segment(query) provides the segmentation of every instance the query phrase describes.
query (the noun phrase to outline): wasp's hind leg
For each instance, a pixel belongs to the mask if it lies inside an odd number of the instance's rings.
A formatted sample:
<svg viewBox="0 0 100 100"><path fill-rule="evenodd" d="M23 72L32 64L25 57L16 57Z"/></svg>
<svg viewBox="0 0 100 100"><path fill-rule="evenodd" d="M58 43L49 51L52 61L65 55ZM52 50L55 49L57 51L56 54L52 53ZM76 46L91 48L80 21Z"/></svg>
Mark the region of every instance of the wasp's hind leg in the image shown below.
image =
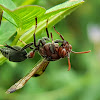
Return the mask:
<svg viewBox="0 0 100 100"><path fill-rule="evenodd" d="M55 45L54 44L52 32L49 34L51 35L52 43L50 45L50 49L53 54L55 53Z"/></svg>
<svg viewBox="0 0 100 100"><path fill-rule="evenodd" d="M19 51L13 47L6 44L3 46L6 47L16 51Z"/></svg>
<svg viewBox="0 0 100 100"><path fill-rule="evenodd" d="M25 46L20 50L28 49L26 48L34 49L34 48L30 46L34 44L33 43L29 43L29 44L26 43L20 39L18 40L23 43Z"/></svg>
<svg viewBox="0 0 100 100"><path fill-rule="evenodd" d="M34 49L34 48L30 46L34 44L32 43L30 43L26 45L21 49L21 51L27 49L27 48Z"/></svg>

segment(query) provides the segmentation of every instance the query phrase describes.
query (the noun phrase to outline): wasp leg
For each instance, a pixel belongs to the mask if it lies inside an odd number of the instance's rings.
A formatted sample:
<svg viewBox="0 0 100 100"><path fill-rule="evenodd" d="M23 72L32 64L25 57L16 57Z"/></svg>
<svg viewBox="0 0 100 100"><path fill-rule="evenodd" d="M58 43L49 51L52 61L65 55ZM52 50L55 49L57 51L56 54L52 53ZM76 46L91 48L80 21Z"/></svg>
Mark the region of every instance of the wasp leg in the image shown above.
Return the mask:
<svg viewBox="0 0 100 100"><path fill-rule="evenodd" d="M51 40L47 37L43 37L41 40L40 38L37 45L40 46L41 43L42 45L42 46L46 44L46 39L47 41Z"/></svg>
<svg viewBox="0 0 100 100"><path fill-rule="evenodd" d="M56 52L56 48L55 41L53 41L53 36L51 32L50 35L51 33L52 44L50 44L50 50L54 55ZM60 41L59 40L59 42L60 42Z"/></svg>
<svg viewBox="0 0 100 100"><path fill-rule="evenodd" d="M54 44L52 32L49 34L51 34L52 44L50 44L50 50L54 55L55 51L55 45Z"/></svg>
<svg viewBox="0 0 100 100"><path fill-rule="evenodd" d="M18 51L18 50L6 44L6 45L3 46L11 49L12 49L16 51Z"/></svg>
<svg viewBox="0 0 100 100"><path fill-rule="evenodd" d="M34 44L32 43L30 43L26 45L20 50L22 51L28 48L34 49L34 48L30 46Z"/></svg>
<svg viewBox="0 0 100 100"><path fill-rule="evenodd" d="M36 22L35 29L33 36L34 40L34 46L37 47L36 42L36 36L35 35L37 27L37 16L35 19Z"/></svg>
<svg viewBox="0 0 100 100"><path fill-rule="evenodd" d="M63 43L63 41L61 40L55 40L54 43Z"/></svg>
<svg viewBox="0 0 100 100"><path fill-rule="evenodd" d="M33 34L34 40L34 46L37 47L36 42L36 38L35 33Z"/></svg>
<svg viewBox="0 0 100 100"><path fill-rule="evenodd" d="M47 37L43 37L42 40L46 41L47 39L47 41L51 40Z"/></svg>
<svg viewBox="0 0 100 100"><path fill-rule="evenodd" d="M24 49L25 47L28 48L29 47L30 49L33 49L33 47L31 47L29 44L31 44L31 43L27 44L23 41L21 39L18 40L21 42L25 45L22 49ZM33 45L33 44L32 44ZM29 46L28 46L29 45Z"/></svg>
<svg viewBox="0 0 100 100"><path fill-rule="evenodd" d="M49 34L48 30L47 26L48 28L48 19L46 22L46 30L47 36L49 39Z"/></svg>
<svg viewBox="0 0 100 100"><path fill-rule="evenodd" d="M42 45L42 46L46 44L46 40L51 40L49 38L49 34L47 26L48 26L48 21L47 19L46 25L46 29L47 37L43 37L41 40L40 38L37 45L36 46L36 41L35 32L34 35L34 46L36 47L40 46L41 43ZM37 26L37 19L36 21L36 28Z"/></svg>
<svg viewBox="0 0 100 100"><path fill-rule="evenodd" d="M46 44L45 40L41 39L39 39L38 44L39 47L42 43L42 46Z"/></svg>
<svg viewBox="0 0 100 100"><path fill-rule="evenodd" d="M48 26L48 21L47 19L46 25L46 29L47 37L45 37L39 40L38 44L36 44L36 38L35 34L37 26L37 17L34 19L36 20L35 31L33 35L34 39L34 46L36 47L40 46L40 44L44 45L46 43L45 40L49 40L49 34L47 26Z"/></svg>
<svg viewBox="0 0 100 100"><path fill-rule="evenodd" d="M54 55L55 51L55 45L54 44L50 44L50 50Z"/></svg>
<svg viewBox="0 0 100 100"><path fill-rule="evenodd" d="M53 26L54 29L57 34L59 34L59 36L60 36L63 41L64 39L64 38L60 33L56 31L55 27Z"/></svg>
<svg viewBox="0 0 100 100"><path fill-rule="evenodd" d="M54 44L52 32L49 34L51 34L52 44Z"/></svg>

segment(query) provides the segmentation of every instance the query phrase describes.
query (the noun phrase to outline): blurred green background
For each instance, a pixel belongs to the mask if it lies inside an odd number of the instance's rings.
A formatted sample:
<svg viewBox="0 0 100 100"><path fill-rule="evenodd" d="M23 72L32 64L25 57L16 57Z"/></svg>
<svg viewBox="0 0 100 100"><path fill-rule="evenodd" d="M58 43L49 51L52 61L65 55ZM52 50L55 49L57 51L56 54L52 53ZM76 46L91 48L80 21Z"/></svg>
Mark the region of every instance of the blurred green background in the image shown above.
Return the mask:
<svg viewBox="0 0 100 100"><path fill-rule="evenodd" d="M23 62L17 63L10 62L8 61L2 65L0 67L0 100L100 100L100 94L99 96L100 90L100 77L99 79L100 73L100 60L99 62L100 56L100 11L99 13L100 5L100 0L95 1L93 0L85 0L85 3L82 5L71 14L54 26L56 27L56 28L72 46L73 47L73 51L83 51L90 50L92 51L88 54L71 54L71 65L72 67L70 71L67 71L68 67L67 59L65 58L58 61L52 62L49 64L44 74L39 77L35 78L31 78L25 86L21 89L11 94L5 94L5 91L12 85L28 73L41 57L40 57L37 53L33 59L28 59ZM52 7L65 1L67 0L11 0L18 6L35 4L33 5L39 5L44 7L48 9ZM52 27L48 30L54 34L56 34L53 29ZM55 36L54 39L56 39Z"/></svg>

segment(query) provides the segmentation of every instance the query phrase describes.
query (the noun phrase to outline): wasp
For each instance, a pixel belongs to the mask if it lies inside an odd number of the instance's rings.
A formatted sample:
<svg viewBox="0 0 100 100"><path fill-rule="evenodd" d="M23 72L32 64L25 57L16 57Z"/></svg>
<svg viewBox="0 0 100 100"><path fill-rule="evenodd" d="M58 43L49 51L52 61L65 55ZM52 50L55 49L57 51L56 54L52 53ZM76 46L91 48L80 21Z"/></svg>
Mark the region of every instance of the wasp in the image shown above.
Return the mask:
<svg viewBox="0 0 100 100"><path fill-rule="evenodd" d="M41 55L43 59L40 61L38 63L31 71L30 73L21 79L7 90L6 93L10 93L14 92L19 89L22 88L31 77L35 77L39 76L43 73L50 62L50 61L54 61L58 60L62 58L67 58L68 60L68 72L71 68L70 57L70 53L81 54L85 53L89 53L90 51L91 50L82 52L76 52L72 51L72 47L69 43L69 42L65 40L63 36L56 30L54 26L53 27L55 31L61 38L61 40L55 40L54 42L52 32L49 34L47 26L48 26L48 19L46 22L46 29L47 37L45 37L41 39L38 40L38 44L36 41L36 35L35 35L37 27L37 17L35 18L36 22L35 29L33 36L34 40L33 44L31 42L30 45L35 45L33 46L36 48L33 48L32 53L33 56L31 57L34 57L35 52L38 51L40 55ZM50 38L48 37L51 37L52 42L48 43L46 42L50 40ZM26 45L26 46L22 48L26 49L26 47L30 47Z"/></svg>

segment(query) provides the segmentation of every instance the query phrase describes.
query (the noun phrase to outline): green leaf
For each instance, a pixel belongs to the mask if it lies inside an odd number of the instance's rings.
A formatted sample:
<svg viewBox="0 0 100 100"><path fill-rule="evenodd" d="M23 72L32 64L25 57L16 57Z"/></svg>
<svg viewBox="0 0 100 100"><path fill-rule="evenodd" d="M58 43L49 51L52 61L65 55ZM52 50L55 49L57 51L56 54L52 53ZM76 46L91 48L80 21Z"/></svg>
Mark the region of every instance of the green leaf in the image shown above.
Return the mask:
<svg viewBox="0 0 100 100"><path fill-rule="evenodd" d="M2 16L15 26L17 27L17 37L12 44L16 44L16 42L17 42L19 37L26 31L27 31L27 29L31 27L34 23L35 21L34 22L36 15L37 17L37 18L41 16L45 13L46 10L42 7L34 5L33 7L33 5L20 7L14 10L11 10L7 8L2 5L0 5L0 8L4 10L6 13L2 14L4 15Z"/></svg>
<svg viewBox="0 0 100 100"><path fill-rule="evenodd" d="M0 0L0 8L6 12L3 13L3 17L9 21L11 23L15 25L17 24L15 22L13 18L12 20L12 18L9 13L11 13L8 11L10 10L14 10L16 7L16 5L11 1L13 0ZM8 9L9 9L9 10L8 10Z"/></svg>
<svg viewBox="0 0 100 100"><path fill-rule="evenodd" d="M48 27L51 27L57 23L68 15L77 8L80 4L84 3L84 1L82 0L76 0L78 1L74 0L76 1L67 1L61 4L51 8L47 10L45 14L41 17L40 18L39 20L41 20L41 22L38 22L38 26L36 32L36 34L40 34L42 30L44 30L46 26L46 20L48 19L49 20L48 23ZM34 27L28 31L25 35L21 37L22 40L26 42L34 40L33 39L33 35L32 37L35 28Z"/></svg>
<svg viewBox="0 0 100 100"><path fill-rule="evenodd" d="M24 6L14 10L13 12L16 16L17 17L13 16L13 17L16 22L18 26L18 28L20 28L24 30L31 27L33 24L36 16L37 18L42 16L45 12L46 10L42 7L34 5L35 6L31 5L29 6Z"/></svg>
<svg viewBox="0 0 100 100"><path fill-rule="evenodd" d="M3 21L0 27L0 44L2 44L6 42L16 31L16 29L10 22L4 21ZM5 28L5 26L6 26L6 27Z"/></svg>
<svg viewBox="0 0 100 100"><path fill-rule="evenodd" d="M16 6L12 1L13 0L0 0L0 5L1 3L3 7L4 6L9 9L12 10L13 10L17 7Z"/></svg>
<svg viewBox="0 0 100 100"><path fill-rule="evenodd" d="M69 10L73 9L72 10L84 2L83 0L70 0L68 1L67 1L63 3L53 7L47 10L45 15L44 15L43 19L46 19L53 16L53 17L57 15L55 14L59 14L59 13L64 11L68 11L68 15L69 13L70 15ZM65 14L64 18L66 16Z"/></svg>
<svg viewBox="0 0 100 100"><path fill-rule="evenodd" d="M46 10L42 7L33 5L20 7L12 11L11 10L4 7L5 6L0 5L1 10L2 9L12 17L14 21L11 21L13 20L6 18L9 17L4 15L5 18L9 21L13 23L16 27L22 29L20 30L24 30L32 26L34 22L35 17L39 17L43 15L44 14Z"/></svg>

